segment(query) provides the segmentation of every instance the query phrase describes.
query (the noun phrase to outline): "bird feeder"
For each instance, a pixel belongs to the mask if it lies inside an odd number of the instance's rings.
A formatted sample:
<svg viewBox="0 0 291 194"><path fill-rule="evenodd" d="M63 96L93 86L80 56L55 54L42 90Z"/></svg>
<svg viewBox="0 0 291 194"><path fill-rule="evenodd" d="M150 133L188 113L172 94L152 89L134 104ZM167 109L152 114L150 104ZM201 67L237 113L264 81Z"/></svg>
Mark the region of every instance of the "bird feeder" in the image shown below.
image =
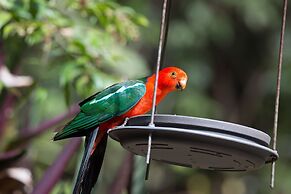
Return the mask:
<svg viewBox="0 0 291 194"><path fill-rule="evenodd" d="M120 143L127 150L135 154L147 157L147 177L149 169L150 159L181 166L205 169L215 171L248 171L258 169L269 163L272 163L272 171L271 188L274 184L275 161L279 158L276 149L277 126L278 116L280 86L282 59L283 41L287 7L287 0L284 0L284 6L282 20L281 40L280 42L277 83L277 93L276 98L273 140L272 148L270 148L271 139L269 135L259 130L249 127L228 122L209 119L175 115L155 114L155 100L158 76L159 68L162 63L166 41L169 17L170 0L164 0L163 6L160 35L159 47L156 72L156 79L152 111L150 115L145 115L129 118L124 125L109 130L109 136Z"/></svg>
<svg viewBox="0 0 291 194"><path fill-rule="evenodd" d="M109 134L114 139L120 142L123 147L135 154L143 156L147 156L148 144L148 134L152 134L151 158L155 160L186 167L194 167L211 170L228 171L245 171L258 169L266 163L270 163L278 158L277 152L269 148L270 141L270 137L266 134L258 130L248 127L232 123L208 119L183 116L159 114L155 116L155 127L148 126L150 119L150 115L140 116L134 117L128 120L126 125L112 129Z"/></svg>

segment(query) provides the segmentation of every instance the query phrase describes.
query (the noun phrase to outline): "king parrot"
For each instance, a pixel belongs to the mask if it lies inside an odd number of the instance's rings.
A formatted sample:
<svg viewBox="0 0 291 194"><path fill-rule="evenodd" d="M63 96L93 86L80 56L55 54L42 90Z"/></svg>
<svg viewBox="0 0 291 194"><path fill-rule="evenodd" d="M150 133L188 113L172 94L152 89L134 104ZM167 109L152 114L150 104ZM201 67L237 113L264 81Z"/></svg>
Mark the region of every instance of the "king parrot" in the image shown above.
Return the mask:
<svg viewBox="0 0 291 194"><path fill-rule="evenodd" d="M87 159L88 164L82 168L82 164L81 165L76 185L74 189L74 193L78 193L89 194L97 180L102 164L106 147L107 139L107 131L112 128L122 124L126 118L147 113L151 110L154 91L155 79L155 73L154 75L138 80L131 80L115 84L89 97L80 103L79 102L80 111L66 126L53 137L55 141L67 138L81 136L86 136L85 150L82 163ZM168 67L159 71L157 92L156 99L156 105L169 93L176 90L181 90L185 89L187 81L187 74L179 68L175 67ZM95 131L95 136L93 139L93 131ZM91 146L92 150L87 150ZM78 181L80 182L78 186Z"/></svg>

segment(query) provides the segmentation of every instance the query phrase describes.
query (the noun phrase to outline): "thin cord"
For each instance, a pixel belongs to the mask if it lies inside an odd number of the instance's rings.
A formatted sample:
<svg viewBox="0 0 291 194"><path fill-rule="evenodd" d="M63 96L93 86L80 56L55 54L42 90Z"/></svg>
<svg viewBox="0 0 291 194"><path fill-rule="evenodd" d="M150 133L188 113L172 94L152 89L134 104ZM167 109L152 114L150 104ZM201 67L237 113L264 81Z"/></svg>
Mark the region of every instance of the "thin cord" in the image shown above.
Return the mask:
<svg viewBox="0 0 291 194"><path fill-rule="evenodd" d="M154 94L153 94L151 118L149 125L150 126L154 126L154 116L156 107L156 98L158 83L159 73L160 67L162 63L164 57L166 42L167 36L170 11L169 12L171 0L164 0L163 7L161 23L160 35L158 53L157 64L156 69L156 73L154 89Z"/></svg>
<svg viewBox="0 0 291 194"><path fill-rule="evenodd" d="M147 152L146 165L146 169L145 180L148 180L150 165L151 159L150 161L151 151L152 137L152 133L150 133L148 137L148 148Z"/></svg>
<svg viewBox="0 0 291 194"><path fill-rule="evenodd" d="M160 62L160 67L162 67L164 63L164 58L167 42L168 32L169 22L170 14L171 4L171 0L168 0L166 7L165 19L164 36L164 41L162 43L161 55Z"/></svg>
<svg viewBox="0 0 291 194"><path fill-rule="evenodd" d="M275 106L274 117L273 136L273 143L272 147L274 151L275 150L277 149L277 134L278 120L279 102L280 96L281 76L282 69L283 51L284 41L284 37L286 22L287 8L287 4L288 0L284 0L282 17L282 21L280 39L280 43L278 59L277 72L277 78L276 95ZM275 161L272 162L271 176L270 187L273 188L274 188L275 175Z"/></svg>
<svg viewBox="0 0 291 194"><path fill-rule="evenodd" d="M163 5L161 20L160 36L159 41L158 56L157 60L156 73L153 98L152 101L152 106L151 119L149 125L149 126L154 127L154 117L156 109L156 97L158 84L159 74L160 67L163 62L165 51L167 36L168 32L168 28L170 12L170 8L171 0L164 0ZM150 133L148 137L148 147L146 159L146 165L147 163L146 170L146 174L145 179L147 180L148 178L150 166L151 147L152 141L152 133Z"/></svg>

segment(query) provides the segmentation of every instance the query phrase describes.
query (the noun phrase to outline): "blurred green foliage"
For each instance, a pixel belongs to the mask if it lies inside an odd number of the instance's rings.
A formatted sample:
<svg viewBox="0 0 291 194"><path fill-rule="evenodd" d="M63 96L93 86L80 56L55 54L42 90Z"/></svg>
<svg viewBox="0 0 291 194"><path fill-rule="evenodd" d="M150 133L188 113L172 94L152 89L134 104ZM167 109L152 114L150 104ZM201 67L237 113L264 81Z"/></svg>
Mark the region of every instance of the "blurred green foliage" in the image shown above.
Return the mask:
<svg viewBox="0 0 291 194"><path fill-rule="evenodd" d="M125 76L134 76L134 72L127 73L123 70L126 65L137 66L138 70L145 71L144 62L132 51L125 47L126 43L131 40L139 40L138 26L147 26L148 22L142 15L137 14L134 10L129 7L122 6L113 1L89 1L84 5L76 1L56 1L34 0L16 1L1 1L1 17L2 36L5 41L6 53L21 51L21 46L35 53L27 52L25 60L26 65L34 66L38 67L34 75L40 75L43 70L39 65L44 66L45 70L55 70L61 87L65 89L66 100L70 100L70 92L73 88L77 94L84 97L101 88L120 79L120 71ZM42 80L45 76L48 80L54 75L42 75L34 78ZM18 48L9 48L18 43L14 39L21 39L22 45L18 44ZM44 97L45 86L41 92L35 93ZM126 57L131 57L131 61ZM110 72L114 73L112 76Z"/></svg>
<svg viewBox="0 0 291 194"><path fill-rule="evenodd" d="M4 141L0 145L3 150L12 138L22 133L20 129L32 127L67 110L67 106L113 83L124 79L141 77L150 73L149 69L153 69L156 62L161 6L162 1L110 0L75 1L71 0L58 1L54 0L0 0L0 25L1 41L4 45L5 65L13 72L31 76L35 82L32 86L25 88L5 88L2 82L0 99L2 104L8 94L13 94L18 99L9 114ZM189 75L188 88L182 93L171 94L160 106L158 112L220 119L254 127L269 133L272 128L275 93L277 53L279 42L281 1L269 0L217 0L189 0L185 1L173 1L166 55L165 65L175 65L183 68ZM291 192L290 181L290 170L291 152L289 147L290 109L291 94L289 88L291 80L291 46L290 42L291 27L287 24L285 44L281 100L279 122L279 146L280 159L277 164L277 177L275 190L271 191L268 186L270 170L268 166L258 171L247 173L222 173L179 167L153 162L150 178L146 185L150 193L221 194L255 194L276 193L287 194ZM32 166L35 182L41 178L46 168L51 165L56 155L62 148L62 143L53 143L49 141L52 136L51 130L32 142L27 156ZM106 193L112 182L125 152L118 143L110 141L108 147L102 172L96 190L102 193ZM72 178L75 172L78 156L71 161L62 180L54 189L53 193L70 193ZM139 177L140 181L132 187L132 191L141 191L144 185L142 162L139 158L138 169L133 177ZM289 14L287 21L291 20Z"/></svg>
<svg viewBox="0 0 291 194"><path fill-rule="evenodd" d="M16 95L16 103L9 108L10 114L5 125L4 141L0 143L4 151L11 140L30 132L30 128L40 125L44 121L54 117L66 111L69 106L107 86L124 79L143 77L149 73L143 58L134 50L128 47L128 43L139 41L140 37L140 28L148 27L148 20L129 6L124 6L115 1L104 1L100 0L90 1L74 1L70 0L60 1L53 0L49 1L43 0L2 0L0 4L0 35L1 51L5 59L4 64L12 73L28 75L33 79L33 84L25 88L11 88L2 83L0 98L3 106L8 95ZM51 131L32 142L28 154L28 158L33 165L34 180L35 184L41 178L46 168L52 164L57 154L61 149L63 143L54 143L50 141L53 135ZM58 193L68 191L72 184L72 177L76 168L76 159L72 159L73 163L67 170L68 176L63 177L69 182L61 182L53 193ZM66 185L63 190L61 185ZM21 131L24 129L29 131Z"/></svg>

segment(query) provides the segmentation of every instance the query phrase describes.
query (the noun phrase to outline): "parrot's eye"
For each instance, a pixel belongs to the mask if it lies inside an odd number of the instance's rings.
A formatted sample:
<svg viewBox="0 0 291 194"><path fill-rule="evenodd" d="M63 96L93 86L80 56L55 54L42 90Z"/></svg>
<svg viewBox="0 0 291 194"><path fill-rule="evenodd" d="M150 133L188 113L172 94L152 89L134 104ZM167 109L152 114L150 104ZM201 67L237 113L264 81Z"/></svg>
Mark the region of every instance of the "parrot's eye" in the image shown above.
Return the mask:
<svg viewBox="0 0 291 194"><path fill-rule="evenodd" d="M172 72L171 74L171 78L175 79L177 77L176 72Z"/></svg>

